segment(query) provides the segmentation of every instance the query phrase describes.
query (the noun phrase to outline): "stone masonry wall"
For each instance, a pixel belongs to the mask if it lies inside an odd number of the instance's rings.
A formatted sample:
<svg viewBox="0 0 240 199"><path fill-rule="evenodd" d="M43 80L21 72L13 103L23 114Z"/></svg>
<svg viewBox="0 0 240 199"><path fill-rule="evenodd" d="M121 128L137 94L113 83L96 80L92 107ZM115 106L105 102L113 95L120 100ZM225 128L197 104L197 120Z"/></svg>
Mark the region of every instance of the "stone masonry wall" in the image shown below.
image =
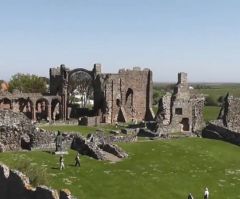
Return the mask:
<svg viewBox="0 0 240 199"><path fill-rule="evenodd" d="M102 90L97 92L103 94L103 96L99 95L104 101L105 111L103 111L105 114L105 122L109 123L113 123L118 121L122 122L126 122L136 120L140 121L143 120L149 120L153 119L152 106L152 72L148 69L140 70L139 68L135 68L132 70L120 70L118 74L103 74L99 77L98 82L102 85L98 88ZM97 99L96 99L96 101L102 101Z"/></svg>
<svg viewBox="0 0 240 199"><path fill-rule="evenodd" d="M224 123L230 130L235 131L240 133L240 98L236 98L232 96L228 96L225 102L224 113L223 121Z"/></svg>
<svg viewBox="0 0 240 199"><path fill-rule="evenodd" d="M40 148L43 146L47 148L47 146L54 142L55 136L55 134L42 131L38 130L31 122L23 113L16 113L10 110L0 110L0 151L9 151L25 149Z"/></svg>
<svg viewBox="0 0 240 199"><path fill-rule="evenodd" d="M18 171L14 170L10 170L6 165L0 164L0 197L3 199L71 199L71 193L67 190L62 190L61 189L60 194L55 190L49 188L45 186L39 186L35 188L31 186L29 182L29 178L27 177L22 173Z"/></svg>
<svg viewBox="0 0 240 199"><path fill-rule="evenodd" d="M205 137L217 139L221 139L235 144L240 145L240 98L236 98L232 96L227 95L225 98L222 108L219 114L218 120L211 121L202 132L202 136Z"/></svg>
<svg viewBox="0 0 240 199"><path fill-rule="evenodd" d="M155 119L158 124L157 127L157 131L161 134L167 133L182 132L187 133L200 131L204 126L203 112L204 102L205 98L200 95L194 95L190 92L187 80L187 74L182 72L178 74L178 81L175 87L172 96L168 93L160 99L158 112Z"/></svg>

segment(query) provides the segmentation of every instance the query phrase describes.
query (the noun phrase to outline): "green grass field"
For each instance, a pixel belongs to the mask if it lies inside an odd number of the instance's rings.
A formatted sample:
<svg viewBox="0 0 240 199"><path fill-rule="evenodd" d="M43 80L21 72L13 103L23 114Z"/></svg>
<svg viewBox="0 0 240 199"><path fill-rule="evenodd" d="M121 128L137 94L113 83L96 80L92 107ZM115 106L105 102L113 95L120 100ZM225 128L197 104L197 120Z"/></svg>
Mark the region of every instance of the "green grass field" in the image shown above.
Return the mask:
<svg viewBox="0 0 240 199"><path fill-rule="evenodd" d="M211 198L224 199L240 198L240 160L240 147L225 142L198 138L186 138L181 139L158 141L147 141L121 145L129 154L129 158L114 164L108 162L95 160L85 156L81 156L81 167L76 169L73 165L76 152L72 151L65 158L66 169L61 172L58 168L58 157L45 152L24 152L0 153L0 161L14 167L15 163L21 159L30 159L32 163L46 168L50 176L49 185L54 188L68 188L77 198L86 199L92 199L96 198L101 199L143 199L148 198L157 199L161 198L166 199L181 198L185 199L190 191L196 198L202 198L203 191L206 186L210 189Z"/></svg>
<svg viewBox="0 0 240 199"><path fill-rule="evenodd" d="M95 127L91 127L75 125L41 125L38 127L40 127L46 130L51 131L57 131L59 130L63 132L77 132L82 134L83 135L87 135L87 134L96 132L96 130L101 130L107 133L111 131L112 130L117 130L121 129L121 126L116 127L113 125L106 125Z"/></svg>
<svg viewBox="0 0 240 199"><path fill-rule="evenodd" d="M205 106L204 108L203 117L204 115L204 120L207 122L211 120L213 120L217 119L218 116L220 111L221 107L215 106Z"/></svg>
<svg viewBox="0 0 240 199"><path fill-rule="evenodd" d="M62 171L59 170L58 157L46 152L37 151L25 152L10 152L0 153L0 161L8 165L12 168L16 168L19 163L29 160L31 164L47 170L48 180L48 186L58 189L67 188L71 191L73 195L80 199L143 199L147 198L156 199L185 199L190 191L195 198L203 198L203 192L206 186L210 191L210 198L223 199L235 199L240 198L240 147L220 141L197 138L183 138L179 139L151 141L142 139L135 143L124 143L118 144L129 153L128 158L116 163L95 160L86 156L81 156L81 167L77 168L73 166L76 152L72 150L65 157L65 163L66 169ZM84 135L95 131L101 129L107 132L118 129L113 126L87 127L83 126L65 125L59 126L55 125L49 126L39 126L49 131L78 132ZM240 96L240 87L238 84L234 85L221 85L217 84L210 88L198 89L202 93L212 95L216 101L219 96L225 95L228 91L236 96ZM220 108L215 106L208 106L204 108L204 118L206 122L217 118Z"/></svg>

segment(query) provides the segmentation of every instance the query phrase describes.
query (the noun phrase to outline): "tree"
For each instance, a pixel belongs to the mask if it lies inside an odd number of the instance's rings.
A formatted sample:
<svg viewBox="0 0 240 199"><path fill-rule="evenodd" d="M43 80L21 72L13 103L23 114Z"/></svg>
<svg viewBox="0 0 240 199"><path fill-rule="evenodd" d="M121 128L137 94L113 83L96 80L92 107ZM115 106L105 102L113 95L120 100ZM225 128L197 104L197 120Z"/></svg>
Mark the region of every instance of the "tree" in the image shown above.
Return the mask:
<svg viewBox="0 0 240 199"><path fill-rule="evenodd" d="M80 102L81 102L82 107L86 107L87 106L87 102L88 100L93 98L93 90L92 79L90 75L88 73L80 71L81 72L77 72L72 75L69 81L69 92L71 96L71 103L79 101ZM75 99L78 98L80 99Z"/></svg>
<svg viewBox="0 0 240 199"><path fill-rule="evenodd" d="M211 96L207 96L205 100L205 105L208 106L218 106L218 104L216 100Z"/></svg>
<svg viewBox="0 0 240 199"><path fill-rule="evenodd" d="M17 73L11 77L9 84L9 91L11 92L16 89L24 93L42 93L46 92L47 89L46 82L42 77L37 77L39 76L27 74Z"/></svg>

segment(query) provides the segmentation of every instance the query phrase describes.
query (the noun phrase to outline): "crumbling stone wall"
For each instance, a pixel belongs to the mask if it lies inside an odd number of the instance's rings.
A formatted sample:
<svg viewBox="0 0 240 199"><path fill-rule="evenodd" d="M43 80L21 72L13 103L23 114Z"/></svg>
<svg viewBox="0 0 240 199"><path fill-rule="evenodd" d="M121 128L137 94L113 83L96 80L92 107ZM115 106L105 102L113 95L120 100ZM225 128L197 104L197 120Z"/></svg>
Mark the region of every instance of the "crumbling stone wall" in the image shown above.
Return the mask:
<svg viewBox="0 0 240 199"><path fill-rule="evenodd" d="M137 67L130 70L121 69L118 74L100 74L96 80L98 85L98 91L96 92L100 94L96 96L95 100L96 104L102 104L101 113L104 117L103 119L106 123L125 122L133 121L152 120L154 116L152 109L152 72L148 69L141 70L141 69Z"/></svg>
<svg viewBox="0 0 240 199"><path fill-rule="evenodd" d="M204 125L203 113L204 101L204 97L191 94L187 80L187 73L178 73L178 81L175 87L172 96L168 93L160 99L158 112L155 119L158 124L155 130L162 134L177 132L194 132L198 131L202 129Z"/></svg>
<svg viewBox="0 0 240 199"><path fill-rule="evenodd" d="M30 120L22 113L16 113L10 110L0 110L0 145L1 151L8 151L26 149L30 150L33 148L41 148L41 146L47 147L53 143L55 138L55 134L47 132L41 131L32 124L31 120Z"/></svg>
<svg viewBox="0 0 240 199"><path fill-rule="evenodd" d="M240 98L238 98L231 96L227 95L225 98L221 112L219 120L220 119L222 119L224 126L225 126L229 129L233 131L239 132L240 134Z"/></svg>
<svg viewBox="0 0 240 199"><path fill-rule="evenodd" d="M11 110L14 112L20 112L24 113L27 117L33 121L39 121L43 120L51 122L52 120L54 121L61 118L61 111L59 106L61 103L61 98L60 96L52 95L44 95L40 93L22 93L16 90L12 93L10 93L6 91L0 91L0 110Z"/></svg>
<svg viewBox="0 0 240 199"><path fill-rule="evenodd" d="M31 186L29 182L29 178L22 173L18 171L14 170L10 170L6 165L0 164L0 197L4 199L57 199L71 199L71 193L67 190L61 190L59 195L56 190L54 190L49 188L45 186L39 186L35 188Z"/></svg>
<svg viewBox="0 0 240 199"><path fill-rule="evenodd" d="M74 72L80 71L88 73L92 77L92 81L94 92L94 116L100 116L100 121L105 123L126 122L138 120L152 120L154 116L152 109L152 72L148 69L141 70L140 68L136 67L131 70L120 69L118 74L105 74L101 73L101 64L95 64L93 70L89 71L80 68L78 69L71 70L62 65L58 68L50 68L50 94L54 95L58 94L62 96L62 112L64 120L69 118L69 117L67 100L68 102L68 93L69 79Z"/></svg>
<svg viewBox="0 0 240 199"><path fill-rule="evenodd" d="M232 143L240 145L240 98L238 98L231 96L227 95L224 100L224 102L220 111L219 116L217 120L211 121L209 123L203 131L201 136L205 137L217 139L221 139Z"/></svg>
<svg viewBox="0 0 240 199"><path fill-rule="evenodd" d="M114 142L133 142L137 140L137 135L116 136L106 135L105 134L101 132L96 132L98 133L90 134L87 137L87 138L77 135L74 138L71 145L71 148L78 151L80 153L84 155L87 155L96 159L103 160L107 160L107 158L104 152L107 152L119 158L124 158L128 157L128 154L118 146L113 143Z"/></svg>

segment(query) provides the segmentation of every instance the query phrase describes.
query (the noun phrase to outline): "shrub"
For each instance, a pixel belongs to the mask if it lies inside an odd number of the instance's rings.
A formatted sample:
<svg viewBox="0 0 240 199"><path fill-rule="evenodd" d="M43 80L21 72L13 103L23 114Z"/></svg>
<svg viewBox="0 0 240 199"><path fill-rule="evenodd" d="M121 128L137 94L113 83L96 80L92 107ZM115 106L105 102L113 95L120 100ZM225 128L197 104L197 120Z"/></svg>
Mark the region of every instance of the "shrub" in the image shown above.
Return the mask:
<svg viewBox="0 0 240 199"><path fill-rule="evenodd" d="M216 100L211 96L207 96L205 101L205 105L208 106L218 106L218 104Z"/></svg>

